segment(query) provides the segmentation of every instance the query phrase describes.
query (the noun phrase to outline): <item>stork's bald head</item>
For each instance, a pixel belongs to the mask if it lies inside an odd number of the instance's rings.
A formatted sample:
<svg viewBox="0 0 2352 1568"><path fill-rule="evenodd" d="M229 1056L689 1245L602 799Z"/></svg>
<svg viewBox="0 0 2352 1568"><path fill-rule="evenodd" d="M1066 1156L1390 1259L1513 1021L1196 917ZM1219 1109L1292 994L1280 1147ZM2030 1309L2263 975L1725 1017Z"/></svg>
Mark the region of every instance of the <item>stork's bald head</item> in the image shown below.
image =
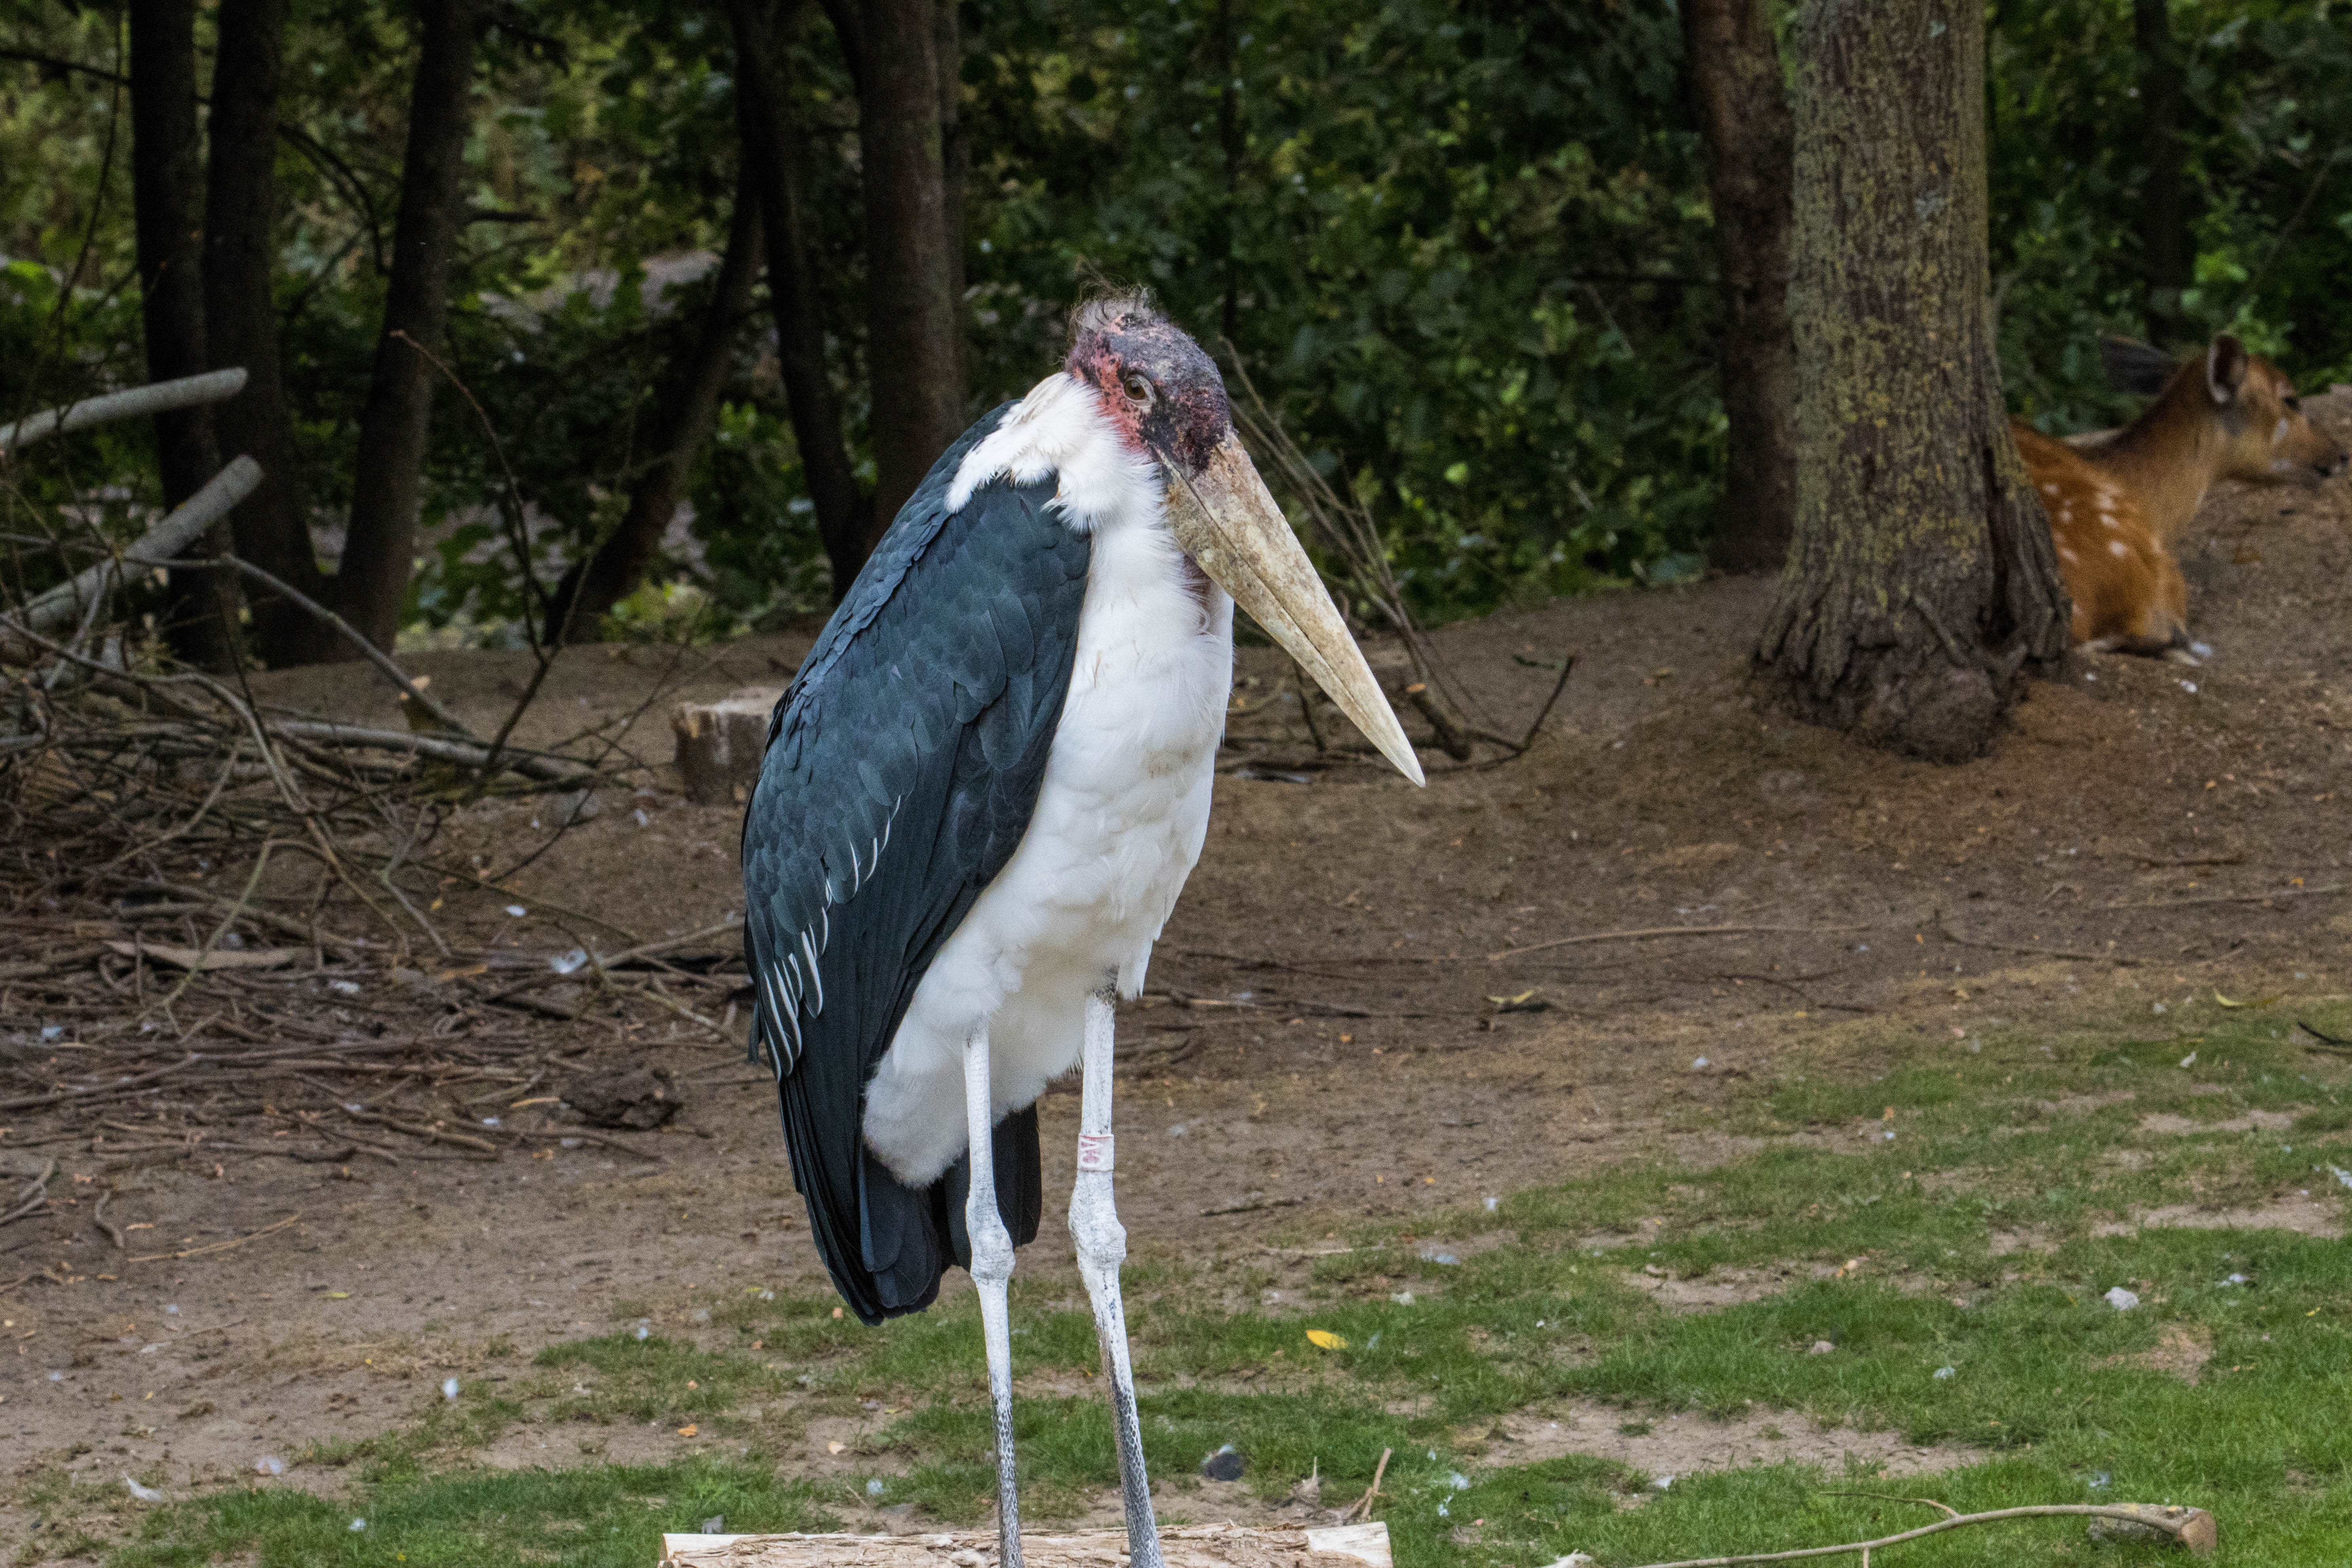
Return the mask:
<svg viewBox="0 0 2352 1568"><path fill-rule="evenodd" d="M1100 298L1081 306L1073 318L1066 372L1094 388L1105 413L1130 444L1186 478L1197 477L1231 431L1230 407L1219 370L1196 342L1139 292Z"/></svg>

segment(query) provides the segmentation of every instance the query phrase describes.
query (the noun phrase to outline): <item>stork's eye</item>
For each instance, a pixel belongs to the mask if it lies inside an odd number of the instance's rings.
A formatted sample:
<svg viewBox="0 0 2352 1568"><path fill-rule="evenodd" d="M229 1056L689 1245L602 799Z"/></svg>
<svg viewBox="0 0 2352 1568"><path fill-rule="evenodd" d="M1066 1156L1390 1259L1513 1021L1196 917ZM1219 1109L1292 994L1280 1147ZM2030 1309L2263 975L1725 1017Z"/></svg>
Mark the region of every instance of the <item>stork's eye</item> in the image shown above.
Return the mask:
<svg viewBox="0 0 2352 1568"><path fill-rule="evenodd" d="M1124 380L1124 390L1130 400L1140 405L1149 405L1153 401L1153 391L1150 382L1141 373L1129 373Z"/></svg>

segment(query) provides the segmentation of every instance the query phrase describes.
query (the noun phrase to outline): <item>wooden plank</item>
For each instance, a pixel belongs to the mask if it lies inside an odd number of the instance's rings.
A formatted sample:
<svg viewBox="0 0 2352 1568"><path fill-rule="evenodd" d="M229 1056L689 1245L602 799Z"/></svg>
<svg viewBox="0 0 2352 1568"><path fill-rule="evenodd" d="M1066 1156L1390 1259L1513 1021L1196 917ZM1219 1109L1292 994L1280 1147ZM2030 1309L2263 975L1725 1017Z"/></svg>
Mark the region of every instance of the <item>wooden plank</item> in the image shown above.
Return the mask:
<svg viewBox="0 0 2352 1568"><path fill-rule="evenodd" d="M730 1535L665 1533L661 1568L992 1568L997 1560L997 1539L992 1532L891 1536L840 1534ZM1256 1529L1225 1525L1162 1530L1160 1542L1170 1568L1392 1568L1387 1526L1379 1521L1353 1526ZM1060 1535L1024 1534L1023 1556L1031 1568L1118 1568L1127 1562L1127 1538L1123 1529Z"/></svg>

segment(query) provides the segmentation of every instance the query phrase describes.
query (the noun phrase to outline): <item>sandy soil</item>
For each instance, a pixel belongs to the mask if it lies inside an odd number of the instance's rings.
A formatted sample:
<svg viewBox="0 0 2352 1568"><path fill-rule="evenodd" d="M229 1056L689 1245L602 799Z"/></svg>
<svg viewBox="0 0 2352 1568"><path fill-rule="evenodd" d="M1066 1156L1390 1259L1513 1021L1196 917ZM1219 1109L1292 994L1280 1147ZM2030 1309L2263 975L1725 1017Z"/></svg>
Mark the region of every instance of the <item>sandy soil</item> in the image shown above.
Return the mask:
<svg viewBox="0 0 2352 1568"><path fill-rule="evenodd" d="M1515 732L1542 704L1563 651L1581 660L1544 739L1517 761L1463 769L1436 754L1423 792L1365 763L1318 764L1279 658L1251 649L1207 851L1154 963L1150 1003L1122 1016L1121 1202L1138 1254L1213 1260L1356 1216L1407 1214L1646 1156L1727 1159L1743 1145L1688 1131L1689 1113L1797 1050L1959 1050L1972 1034L2021 1017L2107 1016L2208 993L2342 992L2352 931L2352 481L2317 490L2229 491L2211 501L2183 549L2198 631L2221 650L2209 668L2097 658L2035 687L1990 757L1948 769L1878 754L1759 709L1744 662L1769 585L1748 580L1551 606L1449 629L1438 645L1485 722ZM0 1231L0 1279L48 1270L1 1295L0 1429L14 1475L62 1461L96 1477L160 1465L175 1488L252 1477L257 1460L380 1429L434 1398L444 1376L496 1377L538 1347L642 1314L688 1334L705 1303L749 1286L822 1288L783 1159L772 1090L732 1046L687 1024L626 1037L602 1024L546 1022L550 1038L674 1067L689 1100L678 1124L635 1141L668 1158L657 1166L594 1146L526 1158L307 1167L272 1160L130 1171L107 1214L129 1230L119 1251L92 1225L98 1156L29 1116L0 1138L0 1165L63 1162L77 1202ZM698 931L738 909L735 810L686 804L667 771L670 704L785 678L806 638L782 636L697 651L593 647L565 655L520 734L546 742L600 723L646 766L643 789L608 792L594 820L562 832L546 805L486 803L449 824L439 848L497 870L545 844L505 895L451 896L451 935L531 953ZM529 672L520 656L432 654L414 661L467 718L493 725ZM340 716L397 722L388 693L344 667L266 678L270 700ZM1767 1436L1762 1418L1634 1461L1661 1471L1814 1449L1824 1438ZM1016 1289L1078 1296L1052 1203ZM1058 1091L1045 1105L1049 1192L1070 1180L1076 1100ZM1539 1447L1601 1416L1530 1411L1508 1439ZM616 1436L614 1458L672 1452L694 1441L650 1432ZM2352 434L2352 395L2311 399L2315 419ZM2299 1203L2248 1223L2316 1226ZM568 1463L580 1456L516 1450L496 1463ZM1863 1129L1816 1128L1801 1137L1859 1145ZM1915 1465L1845 1434L1838 1450ZM2148 1224L2227 1223L2230 1216L2165 1214ZM271 1484L332 1485L304 1468Z"/></svg>

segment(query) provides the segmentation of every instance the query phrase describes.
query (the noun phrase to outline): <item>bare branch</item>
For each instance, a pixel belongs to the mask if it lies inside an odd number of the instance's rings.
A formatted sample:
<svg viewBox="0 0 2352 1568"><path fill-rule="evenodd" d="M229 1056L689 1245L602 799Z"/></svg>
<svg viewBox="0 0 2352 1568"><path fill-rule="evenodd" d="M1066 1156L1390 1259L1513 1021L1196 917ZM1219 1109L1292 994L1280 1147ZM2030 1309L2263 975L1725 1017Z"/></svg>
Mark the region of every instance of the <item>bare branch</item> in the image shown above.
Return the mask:
<svg viewBox="0 0 2352 1568"><path fill-rule="evenodd" d="M1859 1552L1866 1562L1871 1552L1957 1528L2026 1518L2080 1517L2102 1520L2178 1542L2198 1556L2210 1556L2218 1544L2218 1529L2211 1514L2202 1509L2138 1504L2093 1505L2078 1504L2028 1506L1953 1516L1921 1527L1873 1540L1822 1547L1740 1555L1726 1555L1648 1564L1643 1568L1732 1568L1736 1565L1781 1562Z"/></svg>
<svg viewBox="0 0 2352 1568"><path fill-rule="evenodd" d="M124 553L160 562L179 552L253 491L260 483L263 470L248 457L239 456L179 507L171 511ZM110 596L119 584L126 558L101 562L34 598L17 617L0 616L0 626L46 633L72 621L83 607ZM151 413L163 404L119 411L107 416ZM246 374L239 370L216 374L234 377L241 386ZM197 377L163 386L187 385L215 377Z"/></svg>
<svg viewBox="0 0 2352 1568"><path fill-rule="evenodd" d="M195 566L216 564L236 570L258 582L327 625L347 639L422 709L450 732L472 740L472 731L458 718L405 675L398 665L343 618L260 567L232 554L221 557L217 563L148 561L134 553L125 556L135 563L166 566Z"/></svg>
<svg viewBox="0 0 2352 1568"><path fill-rule="evenodd" d="M47 410L0 428L0 458L47 437L101 424L223 401L239 393L248 378L244 368L232 368L142 386Z"/></svg>

